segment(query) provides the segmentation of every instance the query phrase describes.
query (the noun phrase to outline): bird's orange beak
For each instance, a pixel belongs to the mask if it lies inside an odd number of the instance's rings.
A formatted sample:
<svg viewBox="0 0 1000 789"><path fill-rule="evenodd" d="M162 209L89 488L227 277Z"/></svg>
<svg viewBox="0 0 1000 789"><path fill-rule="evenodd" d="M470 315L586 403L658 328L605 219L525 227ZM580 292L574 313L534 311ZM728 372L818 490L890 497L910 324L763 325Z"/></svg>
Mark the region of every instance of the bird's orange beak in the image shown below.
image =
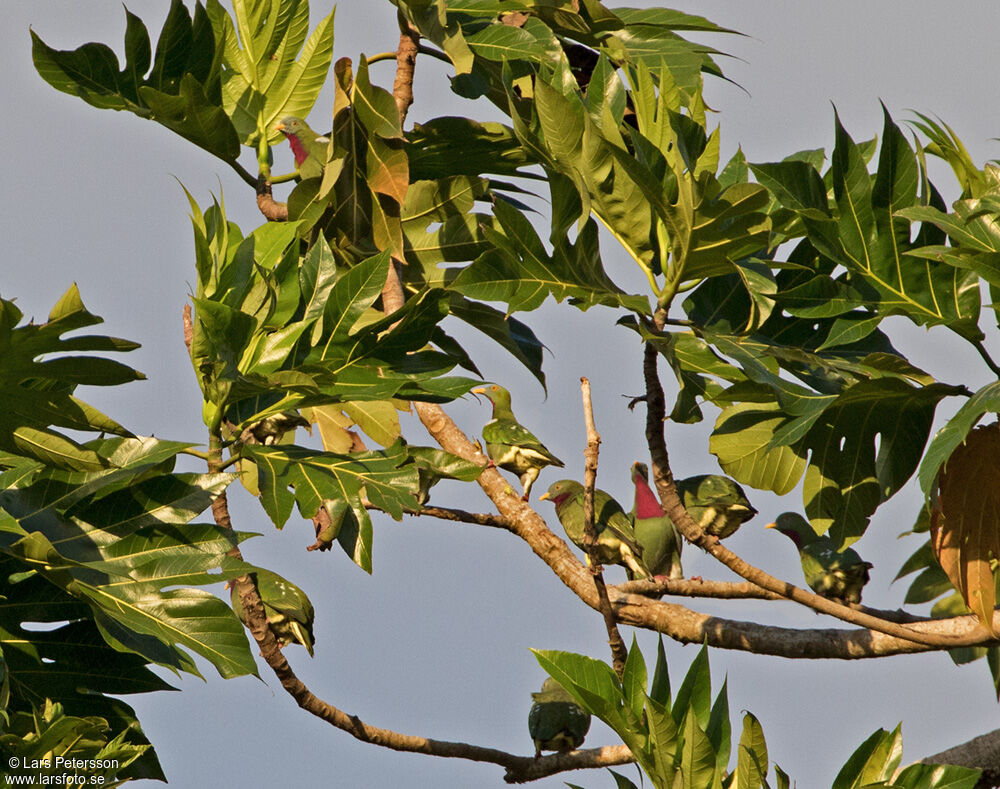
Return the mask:
<svg viewBox="0 0 1000 789"><path fill-rule="evenodd" d="M769 529L773 528L777 528L777 524L776 522L772 522L772 523L766 525L765 528Z"/></svg>
<svg viewBox="0 0 1000 789"><path fill-rule="evenodd" d="M286 131L287 128L283 123L279 122L273 129L282 132Z"/></svg>
<svg viewBox="0 0 1000 789"><path fill-rule="evenodd" d="M539 500L548 500L549 496L548 492L544 492L539 498Z"/></svg>

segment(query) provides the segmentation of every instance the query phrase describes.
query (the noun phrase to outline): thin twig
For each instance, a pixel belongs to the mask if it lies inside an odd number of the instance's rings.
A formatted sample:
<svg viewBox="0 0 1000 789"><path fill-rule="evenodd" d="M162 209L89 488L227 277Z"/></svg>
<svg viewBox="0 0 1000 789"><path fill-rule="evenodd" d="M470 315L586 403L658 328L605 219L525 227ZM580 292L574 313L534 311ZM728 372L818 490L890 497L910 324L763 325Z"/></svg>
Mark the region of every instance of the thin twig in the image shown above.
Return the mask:
<svg viewBox="0 0 1000 789"><path fill-rule="evenodd" d="M227 161L230 165L243 181L252 186L256 186L257 179L245 168L236 161Z"/></svg>
<svg viewBox="0 0 1000 789"><path fill-rule="evenodd" d="M587 444L584 452L585 462L583 513L584 523L584 545L587 552L591 571L598 596L599 610L603 616L608 635L608 642L612 653L613 667L617 675L622 679L628 654L619 630L613 609L611 605L597 550L597 532L594 520L594 494L598 464L599 448L601 440L595 424L591 394L590 381L585 377L580 378L587 439Z"/></svg>
<svg viewBox="0 0 1000 789"><path fill-rule="evenodd" d="M451 58L445 53L435 48L420 44L418 47L418 52L420 53L434 58L450 65L452 64Z"/></svg>
<svg viewBox="0 0 1000 789"><path fill-rule="evenodd" d="M990 355L981 340L975 340L973 344L980 356L992 372L1000 378L1000 368Z"/></svg>

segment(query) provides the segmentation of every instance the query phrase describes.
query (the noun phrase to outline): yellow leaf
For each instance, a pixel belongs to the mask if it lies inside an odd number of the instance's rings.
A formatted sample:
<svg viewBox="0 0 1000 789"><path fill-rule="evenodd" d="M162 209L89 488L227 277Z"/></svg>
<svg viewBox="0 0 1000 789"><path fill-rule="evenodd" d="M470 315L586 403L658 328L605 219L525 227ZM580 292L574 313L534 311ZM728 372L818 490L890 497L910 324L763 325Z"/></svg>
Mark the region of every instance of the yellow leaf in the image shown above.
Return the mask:
<svg viewBox="0 0 1000 789"><path fill-rule="evenodd" d="M344 454L352 450L353 440L350 433L346 428L353 424L351 420L345 416L339 406L321 406L303 410L304 417L317 425L325 451Z"/></svg>

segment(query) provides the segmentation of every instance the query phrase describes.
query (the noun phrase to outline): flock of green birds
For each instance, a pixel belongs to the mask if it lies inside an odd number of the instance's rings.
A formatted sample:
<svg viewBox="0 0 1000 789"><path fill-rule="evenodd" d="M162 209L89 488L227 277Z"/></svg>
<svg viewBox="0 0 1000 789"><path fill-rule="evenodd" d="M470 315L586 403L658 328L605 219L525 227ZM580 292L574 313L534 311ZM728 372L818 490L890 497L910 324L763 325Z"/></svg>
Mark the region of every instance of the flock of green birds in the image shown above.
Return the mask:
<svg viewBox="0 0 1000 789"><path fill-rule="evenodd" d="M638 461L631 468L635 504L629 513L606 491L595 489L593 498L596 539L593 554L598 563L623 565L629 579L683 579L681 560L683 539L648 483L648 466ZM849 547L838 552L831 538L817 533L805 518L795 513L783 513L769 526L791 538L799 551L805 581L819 595L847 603L859 603L872 566ZM525 501L541 471L548 466L562 468L565 464L547 449L532 432L519 423L512 412L510 392L496 384L473 390L489 399L493 407L492 419L481 430L490 464L518 476ZM706 533L724 540L757 514L741 487L729 477L714 474L691 476L674 483L687 511ZM538 757L543 750L565 752L581 747L592 718L554 678L547 678L540 691L534 693L527 724ZM269 625L281 647L296 642L313 654L313 606L300 588L270 571L257 570L256 581ZM551 501L567 537L584 552L588 566L592 559L584 544L584 486L575 480L565 479L552 483L540 499ZM315 133L303 120L287 116L275 127L288 138L301 179L321 176L328 139ZM244 620L241 599L234 588L231 597L234 612Z"/></svg>

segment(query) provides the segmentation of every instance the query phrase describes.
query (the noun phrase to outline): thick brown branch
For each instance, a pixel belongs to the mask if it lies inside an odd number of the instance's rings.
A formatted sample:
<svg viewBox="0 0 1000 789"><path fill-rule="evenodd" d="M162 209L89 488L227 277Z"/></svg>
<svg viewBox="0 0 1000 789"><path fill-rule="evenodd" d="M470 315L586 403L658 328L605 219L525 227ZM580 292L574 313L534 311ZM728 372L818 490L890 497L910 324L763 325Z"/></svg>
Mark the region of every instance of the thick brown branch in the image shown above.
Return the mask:
<svg viewBox="0 0 1000 789"><path fill-rule="evenodd" d="M506 768L505 780L509 783L521 783L563 771L585 768L611 766L632 761L631 753L625 746L591 749L539 758L515 755L496 749L477 746L461 742L447 741L406 734L374 726L320 699L297 677L264 622L264 633L253 627L252 632L260 647L262 655L283 687L302 709L344 731L361 741L398 751L497 764Z"/></svg>
<svg viewBox="0 0 1000 789"><path fill-rule="evenodd" d="M397 65L393 88L393 95L399 116L401 127L404 122L409 108L413 101L413 83L415 64L419 42L419 33L399 14L400 35L399 44L396 54L396 61Z"/></svg>
<svg viewBox="0 0 1000 789"><path fill-rule="evenodd" d="M597 533L594 521L594 494L598 466L599 448L601 439L596 427L593 411L590 383L586 377L581 377L581 389L587 437L587 443L584 454L585 458L584 493L584 541L598 597L598 608L603 617L608 635L608 643L611 650L614 669L619 678L623 677L628 653L618 629L614 611L609 600L608 593L597 551Z"/></svg>
<svg viewBox="0 0 1000 789"><path fill-rule="evenodd" d="M750 582L732 582L708 581L701 579L667 579L662 577L658 581L653 579L630 581L610 587L621 593L632 593L659 597L665 595L699 598L728 599L751 599L784 600L785 598L767 591Z"/></svg>
<svg viewBox="0 0 1000 789"><path fill-rule="evenodd" d="M287 204L275 201L273 197L271 183L263 178L263 176L259 176L257 183L257 204L261 213L269 222L288 221L288 211Z"/></svg>
<svg viewBox="0 0 1000 789"><path fill-rule="evenodd" d="M622 594L610 586L609 595L619 623L658 631L682 643L707 643L711 646L790 658L860 659L929 651L940 647L917 643L911 638L897 638L872 629L792 629L709 616L679 605L632 594ZM597 595L590 574L571 552L566 543L550 530L543 519L515 493L495 468L483 470L477 482L516 535L522 539L585 604L599 611ZM484 466L488 460L438 405L416 402L415 410L430 434L446 450ZM973 615L921 622L909 625L907 632L925 640L940 640L954 647L989 644Z"/></svg>
<svg viewBox="0 0 1000 789"><path fill-rule="evenodd" d="M947 636L930 635L893 622L883 620L821 596L804 590L754 567L727 548L715 537L707 534L689 515L678 495L670 468L663 427L665 415L665 399L656 368L658 353L650 342L644 349L643 368L647 393L646 398L647 411L646 436L651 455L654 479L664 512L676 525L686 539L704 550L738 575L766 590L848 623L858 625L901 639L907 639L927 646L948 648L958 646L955 640ZM988 637L984 628L983 638Z"/></svg>
<svg viewBox="0 0 1000 789"><path fill-rule="evenodd" d="M1000 728L922 760L923 764L947 764L981 769L984 771L976 789L1000 786Z"/></svg>

